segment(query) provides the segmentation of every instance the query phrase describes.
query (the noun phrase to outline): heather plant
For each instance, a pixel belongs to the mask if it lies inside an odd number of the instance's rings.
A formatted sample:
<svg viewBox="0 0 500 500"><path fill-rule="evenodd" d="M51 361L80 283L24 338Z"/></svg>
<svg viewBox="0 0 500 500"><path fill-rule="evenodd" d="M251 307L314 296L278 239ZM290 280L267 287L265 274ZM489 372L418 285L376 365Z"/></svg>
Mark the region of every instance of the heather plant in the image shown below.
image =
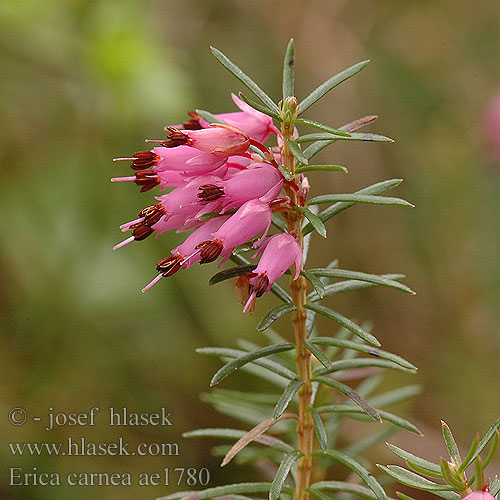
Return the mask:
<svg viewBox="0 0 500 500"><path fill-rule="evenodd" d="M190 235L156 266L157 274L142 292L175 273L184 272L195 263L206 264L220 259L219 267L230 260L236 265L215 273L209 285L232 279L244 312L255 313L257 299L269 291L279 299L279 303L263 315L256 328L263 333L264 345L257 345L245 339L237 339L237 348L203 347L197 352L221 358L223 365L210 379L212 388L240 370L258 379L263 391L216 389L202 397L220 412L242 422L243 428L206 428L185 433L188 438L219 438L234 444L217 446L214 452L222 457L222 466L232 461L259 464L268 481L240 483L169 495L164 500L201 500L229 495L235 500L247 500L266 493L270 500L293 498L299 500L359 497L380 500L387 499L383 486L390 476L405 485L448 499L487 500L499 495L500 479L485 480L484 469L491 462L498 442L499 419L481 440L476 437L463 461L448 426L443 423L443 434L450 458L437 464L390 445L391 450L406 462L408 469L398 466L371 467L363 452L388 438L396 429L421 435L417 425L385 409L413 397L421 391L417 384L376 393L387 370L416 373L415 365L395 354L385 351L368 326L359 324L329 306L337 294L377 286L388 287L409 294L415 293L401 282L403 274L377 274L343 269L335 259L320 268L307 268L307 257L311 240L316 235L327 237L326 223L334 216L358 204L414 206L403 199L382 195L402 182L399 178L382 181L353 193L309 196L311 187L305 174L316 170L327 176L348 170L337 164L317 164L312 161L317 152L338 141L394 142L385 136L358 131L378 118L369 115L335 128L301 116L328 92L363 69L369 61L363 61L335 75L300 101L294 95L294 43L290 40L283 60L283 98L277 103L219 50L212 48L214 57L255 95L252 99L241 93L231 96L239 111L215 115L203 110L190 111L186 123L166 127L166 138L146 141L158 145L117 161L130 161L134 175L116 178L112 181L133 181L143 193L157 187L163 192L133 220L119 227L130 235L115 248L172 230ZM342 430L348 421L385 423L360 440L351 440ZM291 318L290 334L282 336L270 327L279 318ZM332 322L326 327L317 327L315 320L319 315ZM314 131L299 135L305 126ZM406 493L397 493L404 500L411 499ZM468 467L474 467L473 475L468 479Z"/></svg>

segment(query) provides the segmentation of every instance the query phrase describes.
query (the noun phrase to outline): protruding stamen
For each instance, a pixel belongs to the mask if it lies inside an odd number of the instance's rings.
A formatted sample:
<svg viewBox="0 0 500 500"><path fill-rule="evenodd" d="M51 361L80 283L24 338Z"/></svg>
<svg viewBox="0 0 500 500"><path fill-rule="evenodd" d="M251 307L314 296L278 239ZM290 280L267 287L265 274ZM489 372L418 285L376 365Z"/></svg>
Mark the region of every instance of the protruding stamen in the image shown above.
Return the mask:
<svg viewBox="0 0 500 500"><path fill-rule="evenodd" d="M131 181L135 181L137 177L133 176L129 176L127 177L121 177L111 178L111 182L118 182Z"/></svg>
<svg viewBox="0 0 500 500"><path fill-rule="evenodd" d="M149 168L154 166L158 164L161 159L161 157L157 155L152 151L141 151L133 155L135 156L128 158L116 158L112 161L132 161L131 168L135 170L140 170Z"/></svg>
<svg viewBox="0 0 500 500"><path fill-rule="evenodd" d="M120 229L124 232L130 230L132 227L133 226L138 223L143 222L144 218L141 217L141 218L125 223L119 226Z"/></svg>
<svg viewBox="0 0 500 500"><path fill-rule="evenodd" d="M166 141L164 140L154 140L146 139L145 142L148 143L155 143L162 144Z"/></svg>
<svg viewBox="0 0 500 500"><path fill-rule="evenodd" d="M171 276L177 272L180 268L184 259L179 253L174 256L168 257L163 259L158 262L156 267L157 271L161 273L163 277Z"/></svg>
<svg viewBox="0 0 500 500"><path fill-rule="evenodd" d="M152 205L147 207L140 211L138 215L143 218L142 223L147 226L152 226L158 222L166 213L166 212L162 204Z"/></svg>
<svg viewBox="0 0 500 500"><path fill-rule="evenodd" d="M222 241L216 239L213 241L209 240L201 243L196 246L196 249L201 249L200 256L200 264L209 263L215 261L220 255L222 251L223 247Z"/></svg>
<svg viewBox="0 0 500 500"><path fill-rule="evenodd" d="M174 127L169 127L166 129L170 132L167 137L167 141L164 142L164 146L169 148L178 146L183 145L190 145L192 141L188 135L179 130Z"/></svg>
<svg viewBox="0 0 500 500"><path fill-rule="evenodd" d="M136 171L136 175L134 181L137 186L141 186L141 192L145 192L153 188L157 185L160 184L160 180L157 175L150 170L146 169L144 170L140 170Z"/></svg>
<svg viewBox="0 0 500 500"><path fill-rule="evenodd" d="M141 290L143 293L147 291L148 290L160 280L163 276L162 274L159 274L147 285Z"/></svg>
<svg viewBox="0 0 500 500"><path fill-rule="evenodd" d="M204 184L199 187L200 193L197 193L197 197L204 201L213 201L218 199L224 195L224 189L213 184Z"/></svg>
<svg viewBox="0 0 500 500"><path fill-rule="evenodd" d="M243 309L243 313L244 313L248 310L251 305L253 301L256 297L256 292L254 289L251 294L246 303Z"/></svg>
<svg viewBox="0 0 500 500"><path fill-rule="evenodd" d="M118 244L113 247L113 250L116 250L122 247L135 240L134 236L132 236L124 240Z"/></svg>
<svg viewBox="0 0 500 500"><path fill-rule="evenodd" d="M253 283L252 287L255 292L257 298L261 297L267 290L267 289L269 285L269 280L266 274L262 273L258 275L257 276L257 277Z"/></svg>
<svg viewBox="0 0 500 500"><path fill-rule="evenodd" d="M146 238L151 235L154 231L151 227L147 226L143 223L142 222L130 227L133 229L132 234L134 239L138 241L144 240Z"/></svg>

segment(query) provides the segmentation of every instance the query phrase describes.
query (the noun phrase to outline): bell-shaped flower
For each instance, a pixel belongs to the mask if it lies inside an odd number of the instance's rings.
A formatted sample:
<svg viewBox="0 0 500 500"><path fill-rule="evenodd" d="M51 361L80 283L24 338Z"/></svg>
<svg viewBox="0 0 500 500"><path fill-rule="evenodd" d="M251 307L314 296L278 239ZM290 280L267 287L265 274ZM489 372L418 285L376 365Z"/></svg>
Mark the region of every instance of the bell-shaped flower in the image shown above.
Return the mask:
<svg viewBox="0 0 500 500"><path fill-rule="evenodd" d="M300 273L302 264L302 250L296 239L288 233L280 233L269 238L258 251L254 257L262 254L259 263L254 271L249 274L249 282L251 289L251 293L244 307L243 312L247 311L254 300L270 290L275 281L279 278L295 263L295 274L294 279L297 279Z"/></svg>
<svg viewBox="0 0 500 500"><path fill-rule="evenodd" d="M197 130L186 130L182 131L173 127L168 127L169 133L166 141L162 141L165 147L172 148L184 145L191 147L203 152L209 153L215 156L222 157L226 157L246 152L250 145L250 140L249 136L239 129L225 124L214 123L208 128Z"/></svg>
<svg viewBox="0 0 500 500"><path fill-rule="evenodd" d="M266 141L271 133L277 130L271 117L253 108L240 99L234 94L230 94L236 106L242 111L214 115L226 124L239 129L246 133L250 138L262 143ZM198 120L200 125L205 128L211 125L207 121L200 117Z"/></svg>
<svg viewBox="0 0 500 500"><path fill-rule="evenodd" d="M259 200L250 200L242 205L217 231L213 233L211 239L199 245L200 253L200 263L214 262L221 255L223 259L220 265L227 261L236 247L244 244L262 232L264 234L252 245L256 247L261 243L266 236L270 226L272 218L272 213L268 203L263 202Z"/></svg>
<svg viewBox="0 0 500 500"><path fill-rule="evenodd" d="M275 199L279 194L283 185L283 178L280 172L273 166L267 163L260 162L251 164L244 170L237 172L228 179L217 182L200 185L200 192L198 196L201 200L206 202L220 199L222 203L222 211L227 210L241 206L244 203L252 199L259 199L265 202L269 202Z"/></svg>
<svg viewBox="0 0 500 500"><path fill-rule="evenodd" d="M157 264L156 268L159 273L148 285L141 290L144 292L150 288L163 277L167 277L173 275L181 268L186 269L190 267L201 259L200 253L197 249L199 244L211 237L212 233L218 230L224 222L228 220L229 216L222 216L209 219L189 235L183 243L171 250L172 256L160 260Z"/></svg>
<svg viewBox="0 0 500 500"><path fill-rule="evenodd" d="M139 212L139 218L121 225L120 230L125 231L133 231L131 236L113 247L114 251L133 241L141 241L156 231L159 235L166 231L179 228L187 230L197 226L201 222L196 218L206 213L215 210L220 204L219 200L201 207L198 200L199 183L215 182L221 180L214 176L202 176L166 194L155 198L161 203L147 207Z"/></svg>
<svg viewBox="0 0 500 500"><path fill-rule="evenodd" d="M141 192L147 191L158 185L163 188L182 185L186 180L199 175L205 175L215 172L222 177L227 173L226 163L227 159L202 152L187 146L181 146L176 148L156 147L151 150L137 153L131 158L116 158L115 161L131 161L131 168L136 171L134 176L112 178L112 182L127 181L132 181L141 188Z"/></svg>

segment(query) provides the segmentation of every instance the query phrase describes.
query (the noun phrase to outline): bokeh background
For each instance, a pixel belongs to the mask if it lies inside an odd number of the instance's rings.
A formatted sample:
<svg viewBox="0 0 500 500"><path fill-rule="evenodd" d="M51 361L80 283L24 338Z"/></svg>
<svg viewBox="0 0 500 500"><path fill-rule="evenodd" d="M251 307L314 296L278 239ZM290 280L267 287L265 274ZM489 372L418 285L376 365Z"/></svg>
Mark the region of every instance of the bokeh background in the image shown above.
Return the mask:
<svg viewBox="0 0 500 500"><path fill-rule="evenodd" d="M405 182L389 195L405 197L416 204L416 209L359 206L346 211L329 224L329 241L315 241L309 263L320 266L338 257L342 268L378 273L405 272L415 298L389 290L370 289L330 300L332 306L361 321L370 319L383 346L411 360L421 369L415 377L390 375L387 384L421 383L425 390L412 404L401 409L426 431L426 437L412 440L412 447L434 460L443 452L438 436L440 417L452 425L458 441L466 446L476 431L484 433L500 413L500 354L499 315L500 283L500 160L491 146L491 135L500 132L484 125L486 109L500 89L500 7L497 0L377 1L317 0L236 1L4 0L0 3L0 154L2 172L0 186L0 288L1 362L0 431L2 435L0 499L149 499L174 491L176 487L8 487L8 467L22 467L24 472L114 471L153 472L168 467L209 467L214 485L243 478L233 465L222 471L209 453L213 442L183 440L182 432L203 426L236 425L198 401L218 363L194 353L196 346L233 344L236 336L259 340L254 326L274 297L261 299L255 317L243 316L229 281L210 289L206 284L216 266L195 267L162 282L145 295L139 291L155 274L154 266L179 240L177 234L148 239L112 253L111 247L123 237L117 228L153 200L130 183L110 184L111 176L128 175L128 165L112 163L110 159L144 149L143 138L161 138L163 126L184 121L186 109L203 108L216 112L233 111L229 93L244 88L210 56L209 45L217 46L256 79L273 96L279 99L282 55L291 35L296 41L297 96L302 97L332 74L369 57L372 64L308 111L308 117L337 126L369 113L381 116L369 129L395 138L396 144L338 143L323 152L319 160L348 166L349 173L310 174L313 193L351 192L378 181L400 176ZM69 436L105 442L124 435L125 440L179 442L179 457L12 458L6 442L62 440ZM30 416L45 416L51 406L55 411L82 412L98 405L102 410L96 428L46 430L34 421L15 428L6 421L9 408L23 406ZM109 406L150 413L166 406L175 426L113 429L103 424ZM381 447L375 461L395 463ZM281 319L276 328L287 336L287 321ZM225 387L242 387L237 377ZM399 434L399 444L408 444L409 437Z"/></svg>

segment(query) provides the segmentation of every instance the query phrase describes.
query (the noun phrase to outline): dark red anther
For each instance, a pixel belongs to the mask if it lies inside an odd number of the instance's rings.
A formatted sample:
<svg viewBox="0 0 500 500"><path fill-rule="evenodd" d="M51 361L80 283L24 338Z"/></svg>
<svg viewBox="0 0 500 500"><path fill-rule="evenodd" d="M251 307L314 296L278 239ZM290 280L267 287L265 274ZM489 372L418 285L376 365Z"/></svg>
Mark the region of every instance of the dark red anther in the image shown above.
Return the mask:
<svg viewBox="0 0 500 500"><path fill-rule="evenodd" d="M199 130L203 128L200 124L199 119L200 121L200 116L194 111L189 111L186 113L190 116L190 120L183 123L183 128L187 130Z"/></svg>
<svg viewBox="0 0 500 500"><path fill-rule="evenodd" d="M256 297L260 297L266 292L269 285L269 280L266 274L262 273L257 276L256 280L255 280L252 288L256 293Z"/></svg>
<svg viewBox="0 0 500 500"><path fill-rule="evenodd" d="M157 175L150 170L139 170L136 171L134 183L138 186L141 186L141 192L145 192L151 189L160 184L160 180Z"/></svg>
<svg viewBox="0 0 500 500"><path fill-rule="evenodd" d="M143 217L144 219L142 222L143 225L148 226L152 226L158 222L166 213L166 212L162 204L158 204L156 205L152 205L145 208L138 213L139 217Z"/></svg>
<svg viewBox="0 0 500 500"><path fill-rule="evenodd" d="M222 241L216 239L213 241L206 241L201 243L196 246L196 249L201 249L200 256L200 264L209 263L215 261L220 255L222 251L223 247Z"/></svg>
<svg viewBox="0 0 500 500"><path fill-rule="evenodd" d="M168 148L175 147L182 145L190 145L191 141L190 137L174 127L168 127L168 131L170 132L167 137L163 145Z"/></svg>
<svg viewBox="0 0 500 500"><path fill-rule="evenodd" d="M133 155L135 159L132 161L131 168L135 170L140 170L150 168L157 165L162 158L151 151L141 151Z"/></svg>
<svg viewBox="0 0 500 500"><path fill-rule="evenodd" d="M172 276L174 274L180 269L183 258L181 255L177 254L177 255L169 257L163 259L158 262L156 268L159 273L164 277Z"/></svg>
<svg viewBox="0 0 500 500"><path fill-rule="evenodd" d="M213 201L218 199L224 195L224 189L213 184L204 184L199 187L200 193L197 193L197 197L204 201Z"/></svg>
<svg viewBox="0 0 500 500"><path fill-rule="evenodd" d="M144 223L138 223L131 226L133 236L136 241L140 241L145 239L146 238L154 232L152 228L143 224Z"/></svg>

